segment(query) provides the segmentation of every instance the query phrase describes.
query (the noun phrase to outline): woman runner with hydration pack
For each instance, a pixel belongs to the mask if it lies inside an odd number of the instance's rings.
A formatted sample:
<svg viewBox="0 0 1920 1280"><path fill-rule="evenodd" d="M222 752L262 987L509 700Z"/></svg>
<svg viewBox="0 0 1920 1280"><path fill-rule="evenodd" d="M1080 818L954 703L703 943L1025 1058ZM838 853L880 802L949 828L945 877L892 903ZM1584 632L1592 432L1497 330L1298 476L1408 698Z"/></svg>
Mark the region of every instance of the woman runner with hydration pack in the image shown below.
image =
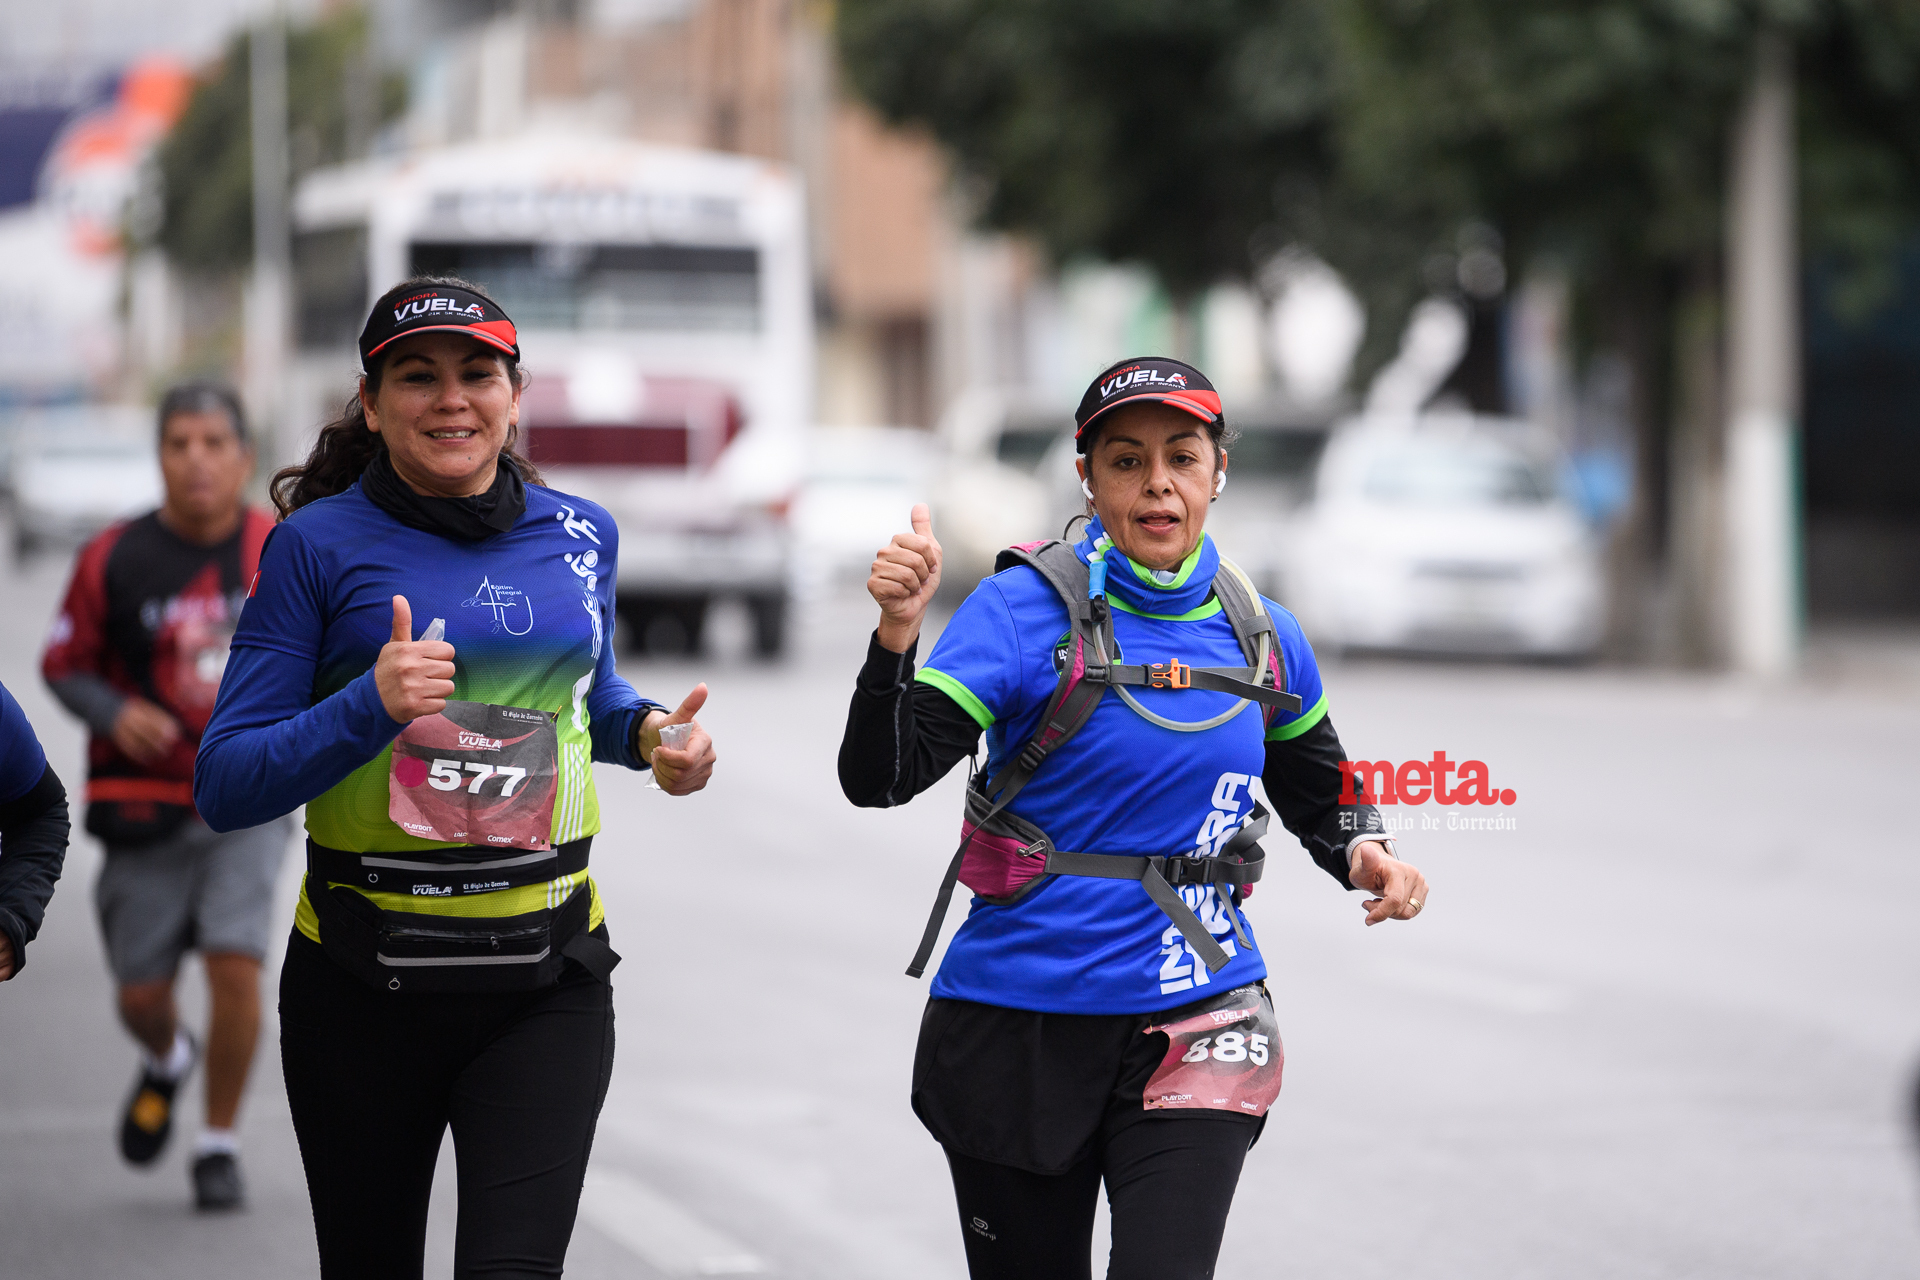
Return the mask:
<svg viewBox="0 0 1920 1280"><path fill-rule="evenodd" d="M923 970L956 880L977 895L934 980L913 1069L912 1104L949 1159L970 1272L977 1280L1054 1280L1087 1275L1096 1199L1104 1179L1112 1212L1111 1280L1210 1278L1243 1160L1279 1090L1282 1056L1263 960L1239 906L1261 871L1267 814L1249 792L1257 776L1285 826L1343 887L1371 890L1366 923L1416 917L1428 893L1420 872L1395 858L1372 805L1340 803L1343 759L1312 652L1292 615L1260 596L1203 532L1208 506L1225 485L1230 439L1217 393L1195 368L1168 358L1121 361L1093 381L1076 412L1078 465L1092 516L1080 540L1013 547L957 611L918 673L913 664L922 620L941 578L940 550L925 506L876 558L868 585L882 615L858 679L838 763L842 789L857 806L900 805L940 778L987 735L988 761L969 786L961 839L910 974Z"/></svg>
<svg viewBox="0 0 1920 1280"><path fill-rule="evenodd" d="M692 719L706 698L700 685L673 711L642 698L616 673L610 632L619 531L599 506L550 490L515 448L522 380L514 324L477 285L421 276L380 297L361 335L362 388L341 419L323 429L307 461L276 476L272 491L283 518L266 543L194 773L195 805L215 831L258 824L305 803L308 865L280 983L283 1070L312 1200L322 1276L332 1280L420 1280L433 1166L450 1125L459 1165L455 1276L560 1276L613 1055L612 951L587 859L601 820L591 761L652 770L663 790L680 796L705 787L715 759L709 737Z"/></svg>

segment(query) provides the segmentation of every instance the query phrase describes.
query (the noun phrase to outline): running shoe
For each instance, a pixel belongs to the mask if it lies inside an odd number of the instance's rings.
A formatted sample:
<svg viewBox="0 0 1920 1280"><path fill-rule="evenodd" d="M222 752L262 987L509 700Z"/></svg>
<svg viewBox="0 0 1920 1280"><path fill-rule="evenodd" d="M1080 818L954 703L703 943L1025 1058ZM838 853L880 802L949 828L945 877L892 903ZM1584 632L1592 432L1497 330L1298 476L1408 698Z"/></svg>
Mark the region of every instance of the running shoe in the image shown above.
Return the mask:
<svg viewBox="0 0 1920 1280"><path fill-rule="evenodd" d="M203 1211L221 1211L238 1209L244 1206L244 1185L235 1155L227 1152L214 1152L197 1157L192 1163L191 1174L195 1192L196 1207Z"/></svg>
<svg viewBox="0 0 1920 1280"><path fill-rule="evenodd" d="M164 1150L171 1133L173 1099L180 1084L191 1071L191 1063L187 1072L172 1080L144 1066L124 1109L119 1138L120 1152L128 1162L140 1167L152 1163ZM189 1034L196 1062L199 1048Z"/></svg>

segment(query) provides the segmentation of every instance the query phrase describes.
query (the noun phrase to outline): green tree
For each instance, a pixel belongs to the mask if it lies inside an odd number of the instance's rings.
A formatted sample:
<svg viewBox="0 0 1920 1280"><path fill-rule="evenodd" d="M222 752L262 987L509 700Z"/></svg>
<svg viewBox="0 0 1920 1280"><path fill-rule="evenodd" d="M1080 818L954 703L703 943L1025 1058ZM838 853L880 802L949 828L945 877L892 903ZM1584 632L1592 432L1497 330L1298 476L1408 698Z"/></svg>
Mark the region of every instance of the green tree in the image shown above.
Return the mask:
<svg viewBox="0 0 1920 1280"><path fill-rule="evenodd" d="M1843 279L1856 306L1869 305L1888 280L1893 251L1920 219L1920 8L1902 0L1031 0L840 0L838 38L851 83L890 121L927 127L955 158L987 226L1029 232L1061 259L1080 253L1150 265L1176 297L1255 269L1258 257L1287 242L1310 246L1352 279L1370 305L1370 367L1393 342L1406 309L1441 276L1464 226L1492 226L1517 264L1548 254L1571 276L1591 331L1667 332L1688 293L1713 290L1717 279L1728 130L1762 29L1783 31L1800 49L1805 227L1808 247L1848 266ZM1660 355L1645 357L1649 386L1664 386Z"/></svg>
<svg viewBox="0 0 1920 1280"><path fill-rule="evenodd" d="M1802 245L1844 310L1859 317L1890 295L1898 252L1920 223L1920 10L1888 0L1615 0L1345 0L1326 9L1340 75L1335 98L1340 134L1338 190L1420 228L1437 243L1451 222L1481 218L1504 234L1511 263L1554 262L1573 283L1579 346L1624 354L1633 368L1637 500L1620 549L1622 646L1635 649L1651 635L1647 608L1661 564L1675 596L1664 638L1652 642L1692 661L1711 661L1718 645L1711 590L1720 570L1715 490L1724 424L1724 262L1731 133L1762 36L1787 39L1797 54ZM1366 286L1379 305L1407 264L1336 251L1328 256ZM1374 306L1375 321L1394 318L1392 306Z"/></svg>
<svg viewBox="0 0 1920 1280"><path fill-rule="evenodd" d="M1324 26L1304 0L844 0L836 12L843 62L855 86L888 120L928 128L956 159L985 225L1032 234L1060 259L1083 255L1148 264L1177 299L1249 268L1249 238L1273 220L1275 178L1297 172L1316 185L1331 165Z"/></svg>
<svg viewBox="0 0 1920 1280"><path fill-rule="evenodd" d="M199 83L184 114L158 150L163 193L158 242L177 266L214 273L243 267L252 259L252 181L248 36L243 32L231 41L224 56ZM318 166L347 159L357 140L351 137L356 114L363 113L376 125L396 117L404 107L405 87L401 77L371 74L367 50L368 25L362 9L338 10L315 24L288 30L289 166L293 179ZM357 95L371 95L373 111L354 101Z"/></svg>
<svg viewBox="0 0 1920 1280"><path fill-rule="evenodd" d="M1710 509L1693 500L1711 469L1720 427L1721 301L1730 131L1763 34L1791 41L1797 65L1803 243L1844 313L1862 316L1889 295L1899 249L1920 229L1920 6L1909 0L1109 0L839 0L839 42L851 82L888 120L925 127L951 151L987 225L1030 233L1060 258L1080 253L1150 265L1177 298L1224 277L1245 277L1282 244L1308 246L1353 282L1368 306L1369 333L1355 372L1363 380L1391 354L1410 306L1424 293L1452 287L1463 242L1502 244L1510 272L1550 263L1571 284L1579 350L1621 354L1631 365L1639 476L1625 565L1680 562L1681 597L1704 609Z"/></svg>
<svg viewBox="0 0 1920 1280"><path fill-rule="evenodd" d="M1808 251L1845 266L1840 279L1856 311L1884 295L1895 253L1920 220L1920 9L1879 0L1737 4L1666 0L1597 4L1584 0L1345 0L1326 9L1339 68L1340 185L1346 198L1369 201L1436 240L1465 218L1481 218L1501 230L1517 263L1549 255L1573 276L1591 330L1607 324L1657 333L1670 329L1687 298L1716 292L1721 260L1729 130L1750 68L1755 38L1769 28L1793 40L1799 52L1804 233ZM1405 276L1405 264L1336 252L1342 266L1380 293L1382 268Z"/></svg>

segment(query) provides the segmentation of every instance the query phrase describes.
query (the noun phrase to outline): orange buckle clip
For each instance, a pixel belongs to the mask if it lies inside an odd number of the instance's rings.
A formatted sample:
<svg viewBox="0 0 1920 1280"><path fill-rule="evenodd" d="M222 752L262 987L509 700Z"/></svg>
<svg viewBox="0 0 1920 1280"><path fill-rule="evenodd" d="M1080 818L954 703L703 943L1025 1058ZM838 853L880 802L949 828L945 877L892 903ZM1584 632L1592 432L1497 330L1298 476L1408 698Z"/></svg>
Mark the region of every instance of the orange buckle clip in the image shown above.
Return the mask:
<svg viewBox="0 0 1920 1280"><path fill-rule="evenodd" d="M1185 689L1191 687L1191 667L1176 659L1166 663L1151 663L1146 668L1150 687L1159 688Z"/></svg>

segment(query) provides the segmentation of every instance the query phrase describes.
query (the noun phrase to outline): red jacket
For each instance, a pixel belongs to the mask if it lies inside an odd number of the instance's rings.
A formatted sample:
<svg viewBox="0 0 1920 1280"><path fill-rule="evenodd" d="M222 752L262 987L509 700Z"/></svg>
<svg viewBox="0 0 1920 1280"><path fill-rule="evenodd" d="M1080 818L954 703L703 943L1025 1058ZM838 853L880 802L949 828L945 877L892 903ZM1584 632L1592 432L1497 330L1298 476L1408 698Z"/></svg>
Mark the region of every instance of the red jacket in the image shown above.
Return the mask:
<svg viewBox="0 0 1920 1280"><path fill-rule="evenodd" d="M155 512L110 527L83 549L42 659L42 675L70 707L88 696L110 708L115 698L136 695L162 706L181 724L182 734L169 756L153 765L141 765L121 751L106 732L105 715L92 715L87 800L152 801L190 805L193 766L200 736L213 709L231 638L273 520L263 512L248 508L238 533L217 546L197 547L164 528Z"/></svg>

